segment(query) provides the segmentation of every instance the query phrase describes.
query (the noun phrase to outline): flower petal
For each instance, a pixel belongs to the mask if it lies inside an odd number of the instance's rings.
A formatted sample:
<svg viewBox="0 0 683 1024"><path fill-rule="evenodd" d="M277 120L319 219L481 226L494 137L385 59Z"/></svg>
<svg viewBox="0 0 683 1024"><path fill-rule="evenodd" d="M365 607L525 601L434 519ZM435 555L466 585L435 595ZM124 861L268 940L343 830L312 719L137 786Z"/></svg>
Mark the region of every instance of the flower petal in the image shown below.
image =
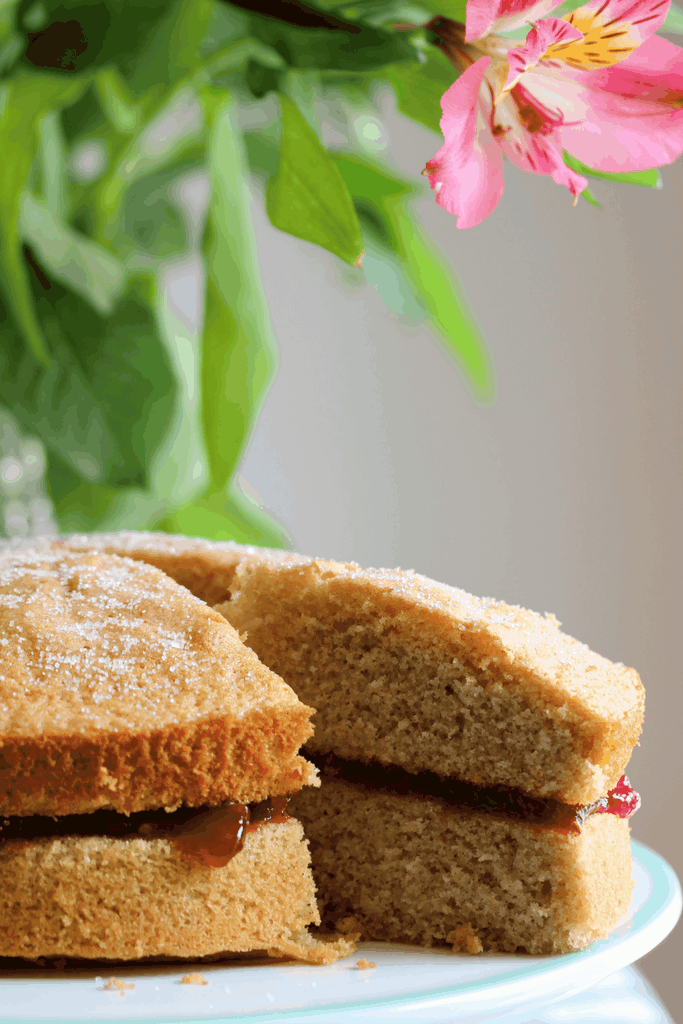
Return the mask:
<svg viewBox="0 0 683 1024"><path fill-rule="evenodd" d="M673 162L683 151L683 49L659 37L653 37L642 45L635 53L615 67L593 72L574 71L566 65L562 73L539 65L523 77L524 88L536 103L555 112L561 122L557 125L558 135L564 148L584 163L596 169L616 173L644 170Z"/></svg>
<svg viewBox="0 0 683 1024"><path fill-rule="evenodd" d="M473 227L491 213L502 196L503 188L502 155L492 135L480 105L480 93L490 58L481 58L468 68L442 97L443 116L440 123L445 139L445 143L425 168L439 205L457 217L457 228Z"/></svg>
<svg viewBox="0 0 683 1024"><path fill-rule="evenodd" d="M671 163L683 153L683 111L672 113L668 111L640 118L628 115L624 117L621 111L616 110L610 113L603 113L595 110L579 129L575 127L563 127L559 132L564 148L579 160L594 169L616 173L645 170Z"/></svg>
<svg viewBox="0 0 683 1024"><path fill-rule="evenodd" d="M645 100L677 108L683 105L683 48L655 35L643 44L633 54L617 65L603 70L597 70L588 74L566 70L573 81L583 84L594 93L593 102L599 102L603 97L611 104L610 93L636 99L639 103Z"/></svg>
<svg viewBox="0 0 683 1024"><path fill-rule="evenodd" d="M559 5L557 0L467 0L466 11L466 42L480 38L492 32L500 33L512 30L528 22L533 22L543 17Z"/></svg>
<svg viewBox="0 0 683 1024"><path fill-rule="evenodd" d="M523 73L536 65L546 54L551 47L561 49L575 41L583 39L583 35L580 31L563 19L551 17L537 22L533 25L522 47L509 50L507 55L509 72L505 87L506 92L511 90Z"/></svg>
<svg viewBox="0 0 683 1024"><path fill-rule="evenodd" d="M551 48L548 57L560 60L577 69L590 70L611 66L626 59L662 26L670 5L670 0L589 0L588 3L565 16L565 20L576 27L584 36L583 40L563 47Z"/></svg>
<svg viewBox="0 0 683 1024"><path fill-rule="evenodd" d="M533 173L550 175L556 183L565 185L576 200L587 186L586 179L569 168L564 162L561 142L557 132L559 124L547 110L533 101L533 97L524 89L518 86L496 107L496 118L502 129L498 138L504 154L520 169Z"/></svg>

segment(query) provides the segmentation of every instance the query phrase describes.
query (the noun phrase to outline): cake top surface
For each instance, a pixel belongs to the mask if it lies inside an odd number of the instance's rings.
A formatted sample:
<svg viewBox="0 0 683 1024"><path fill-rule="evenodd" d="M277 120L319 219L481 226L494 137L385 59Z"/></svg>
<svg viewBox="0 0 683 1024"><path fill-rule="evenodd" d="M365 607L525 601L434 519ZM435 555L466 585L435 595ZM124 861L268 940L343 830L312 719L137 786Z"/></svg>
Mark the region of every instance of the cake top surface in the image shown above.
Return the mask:
<svg viewBox="0 0 683 1024"><path fill-rule="evenodd" d="M615 720L643 701L644 688L636 671L597 654L586 645L561 631L559 622L552 613L541 614L488 597L477 597L461 589L434 581L411 570L362 568L356 564L301 558L285 565L264 556L261 565L246 564L236 584L236 597L241 586L249 589L249 577L262 575L264 585L303 574L311 584L356 602L391 603L397 611L421 621L432 636L444 641L455 639L482 668L494 667L511 680L527 682L552 704L574 703L595 716Z"/></svg>
<svg viewBox="0 0 683 1024"><path fill-rule="evenodd" d="M270 549L241 544L234 541L213 541L207 539L159 532L137 531L120 531L120 532L81 534L70 534L60 537L59 541L76 550L92 550L111 551L124 555L136 556L143 553L182 557L205 554L219 561L227 560L231 563L247 556L265 557L273 561L288 561L298 557L291 552L278 549Z"/></svg>
<svg viewBox="0 0 683 1024"><path fill-rule="evenodd" d="M602 657L583 643L562 632L558 620L550 612L544 615L491 598L478 597L458 588L434 581L411 570L363 568L356 564L317 559L287 551L159 533L125 531L116 533L69 535L60 540L76 550L114 551L140 558L162 556L161 567L167 572L175 559L185 562L197 555L211 564L237 566L241 564L247 574L262 567L265 574L296 573L297 567L314 566L319 581L336 580L335 587L349 586L370 598L391 595L410 614L424 617L443 640L457 632L462 644L503 672L532 683L552 702L574 702L591 713L613 720L643 700L643 688L636 670Z"/></svg>
<svg viewBox="0 0 683 1024"><path fill-rule="evenodd" d="M218 715L237 720L253 709L270 705L302 707L292 690L280 678L263 666L224 619L155 567L110 554L73 552L44 545L42 551L5 550L0 561L0 737L28 737L99 733L103 730L145 733Z"/></svg>
<svg viewBox="0 0 683 1024"><path fill-rule="evenodd" d="M286 551L158 533L130 532L72 535L61 538L59 543L78 551L114 551L144 560L151 559L172 575L174 563L186 564L196 557L199 565L230 565L230 573L236 568L235 589L254 586L246 580L256 572L264 589L304 571L308 579L315 577L317 587L345 593L356 601L385 601L389 599L401 607L402 614L423 621L432 635L445 642L454 638L484 667L488 666L518 682L525 681L553 705L568 703L598 718L614 721L643 703L643 688L636 670L602 657L585 644L562 632L555 615L538 613L491 598L475 596L463 590L430 579L411 570L362 568L356 564L316 559ZM17 545L5 545L2 560L26 546L26 541ZM43 548L51 550L50 541L42 541Z"/></svg>

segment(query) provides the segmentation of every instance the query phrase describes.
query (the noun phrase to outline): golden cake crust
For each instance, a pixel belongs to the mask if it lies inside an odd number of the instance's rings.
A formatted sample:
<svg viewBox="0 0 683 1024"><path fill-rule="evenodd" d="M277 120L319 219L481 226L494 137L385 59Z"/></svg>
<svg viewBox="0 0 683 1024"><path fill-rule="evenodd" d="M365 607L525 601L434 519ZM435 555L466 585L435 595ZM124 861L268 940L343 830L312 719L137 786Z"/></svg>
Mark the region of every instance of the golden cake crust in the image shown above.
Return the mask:
<svg viewBox="0 0 683 1024"><path fill-rule="evenodd" d="M0 635L2 639L0 681L0 814L73 814L107 807L126 812L166 806L216 804L226 800L249 802L296 790L315 779L315 771L296 751L311 732L310 711L281 679L262 665L225 620L156 568L113 555L51 550L13 553L0 558Z"/></svg>

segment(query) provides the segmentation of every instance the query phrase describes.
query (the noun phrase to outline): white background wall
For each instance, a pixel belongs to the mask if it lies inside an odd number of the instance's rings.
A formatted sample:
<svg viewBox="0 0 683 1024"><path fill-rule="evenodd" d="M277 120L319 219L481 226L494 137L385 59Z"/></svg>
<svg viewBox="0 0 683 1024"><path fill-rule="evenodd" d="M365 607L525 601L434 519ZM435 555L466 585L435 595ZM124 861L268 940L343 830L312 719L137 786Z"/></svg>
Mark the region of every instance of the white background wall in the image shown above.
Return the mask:
<svg viewBox="0 0 683 1024"><path fill-rule="evenodd" d="M492 405L479 405L438 343L425 330L407 331L384 307L371 286L353 292L342 287L334 259L259 222L261 260L280 351L280 368L249 449L243 473L303 552L379 566L401 565L471 591L557 614L565 629L608 657L638 667L649 694L645 733L628 771L645 802L633 824L634 835L659 850L683 873L681 816L683 812L681 648L683 552L683 349L681 344L683 167L665 170L663 192L595 183L604 211L581 204L573 210L569 194L550 181L506 168L506 192L499 210L479 228L463 231L427 197L422 206L423 217L455 268L494 357L498 398ZM643 962L675 1018L683 1021L683 995L679 982L683 928ZM398 165L418 172L436 149L436 137L394 119L391 152Z"/></svg>

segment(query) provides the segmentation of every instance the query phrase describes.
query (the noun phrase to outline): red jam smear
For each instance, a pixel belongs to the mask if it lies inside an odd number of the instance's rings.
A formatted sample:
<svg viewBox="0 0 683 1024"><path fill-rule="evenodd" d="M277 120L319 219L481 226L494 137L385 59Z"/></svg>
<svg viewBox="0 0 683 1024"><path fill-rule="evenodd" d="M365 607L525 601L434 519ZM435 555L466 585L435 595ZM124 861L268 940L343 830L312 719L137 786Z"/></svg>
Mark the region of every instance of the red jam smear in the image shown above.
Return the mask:
<svg viewBox="0 0 683 1024"><path fill-rule="evenodd" d="M225 805L199 812L187 822L166 833L167 838L173 840L182 853L189 858L210 867L223 867L242 849L246 830L250 821L250 814L248 805L237 803L230 803Z"/></svg>
<svg viewBox="0 0 683 1024"><path fill-rule="evenodd" d="M55 819L44 816L0 818L0 843L4 840L28 841L59 836L109 836L118 838L135 837L151 840L161 838L172 840L188 859L212 867L223 867L243 848L246 832L256 830L266 823L282 823L290 819L286 809L288 796L277 796L250 806L242 803L230 802L212 808L194 808L182 807L171 813L161 810L137 812L127 815L107 810L100 810L88 814L64 816Z"/></svg>
<svg viewBox="0 0 683 1024"><path fill-rule="evenodd" d="M630 785L628 778L624 775L620 779L617 784L606 796L601 798L590 805L579 807L571 807L567 805L558 804L558 813L556 819L552 822L553 826L574 834L580 833L587 818L596 813L608 813L624 819L630 818L641 806L641 800L639 795Z"/></svg>
<svg viewBox="0 0 683 1024"><path fill-rule="evenodd" d="M640 807L640 799L624 775L608 794L591 805L579 806L566 804L553 798L533 798L517 790L501 786L482 787L462 780L441 777L432 772L410 773L397 766L346 760L331 754L308 756L324 775L367 788L391 793L436 798L454 807L463 807L493 815L525 821L532 825L538 825L555 829L574 835L581 833L584 822L592 813L611 813L623 818L629 818Z"/></svg>
<svg viewBox="0 0 683 1024"><path fill-rule="evenodd" d="M595 813L611 813L623 819L629 819L641 807L641 799L639 795L631 786L627 777L623 775L613 789L608 792L607 796L597 802L601 805L595 809Z"/></svg>
<svg viewBox="0 0 683 1024"><path fill-rule="evenodd" d="M255 831L264 823L280 823L289 819L286 809L288 798L280 795L251 807L238 803L230 803L198 812L185 822L165 834L173 840L187 858L210 867L223 867L243 848L246 832Z"/></svg>
<svg viewBox="0 0 683 1024"><path fill-rule="evenodd" d="M250 822L247 827L247 831L252 831L256 830L264 823L282 823L291 819L292 816L287 812L287 807L290 797L285 795L270 797L269 799L258 804L251 806L251 813Z"/></svg>

